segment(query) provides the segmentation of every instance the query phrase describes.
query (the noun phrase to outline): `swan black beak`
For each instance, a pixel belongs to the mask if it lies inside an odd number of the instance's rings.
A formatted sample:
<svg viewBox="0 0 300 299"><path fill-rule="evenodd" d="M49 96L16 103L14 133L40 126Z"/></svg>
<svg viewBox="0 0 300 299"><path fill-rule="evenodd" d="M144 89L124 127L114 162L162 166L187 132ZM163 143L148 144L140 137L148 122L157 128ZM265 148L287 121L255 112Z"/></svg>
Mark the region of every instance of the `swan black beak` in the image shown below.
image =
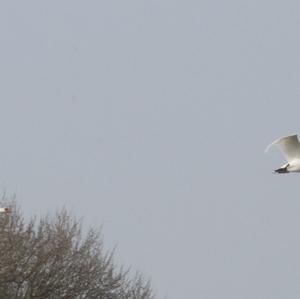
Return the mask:
<svg viewBox="0 0 300 299"><path fill-rule="evenodd" d="M282 167L278 169L274 170L273 174L274 173L276 173L280 174L285 173L289 173L289 170L288 172L287 167L290 165L288 164L284 167Z"/></svg>

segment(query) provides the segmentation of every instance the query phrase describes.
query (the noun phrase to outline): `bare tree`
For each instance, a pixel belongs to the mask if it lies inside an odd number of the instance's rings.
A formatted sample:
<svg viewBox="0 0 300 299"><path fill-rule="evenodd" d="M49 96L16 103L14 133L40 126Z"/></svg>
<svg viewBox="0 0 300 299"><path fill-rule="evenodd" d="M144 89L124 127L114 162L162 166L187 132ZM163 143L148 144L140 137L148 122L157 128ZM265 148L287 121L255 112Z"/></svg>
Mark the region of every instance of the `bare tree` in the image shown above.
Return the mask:
<svg viewBox="0 0 300 299"><path fill-rule="evenodd" d="M57 213L52 217L33 218L29 221L25 221L21 212L14 205L12 214L0 214L0 299L74 299L154 299L150 282L145 281L141 275L132 277L129 272L117 267L113 260L113 253L104 251L101 236L97 231L91 229L86 233L82 233L82 224L64 209Z"/></svg>

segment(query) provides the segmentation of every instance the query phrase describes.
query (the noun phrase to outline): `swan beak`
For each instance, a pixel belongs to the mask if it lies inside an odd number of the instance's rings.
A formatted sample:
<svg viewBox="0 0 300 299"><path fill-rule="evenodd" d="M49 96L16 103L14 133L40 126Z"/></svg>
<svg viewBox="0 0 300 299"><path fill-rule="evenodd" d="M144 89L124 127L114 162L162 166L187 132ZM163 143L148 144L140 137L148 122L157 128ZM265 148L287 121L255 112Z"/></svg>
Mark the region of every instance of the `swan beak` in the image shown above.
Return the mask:
<svg viewBox="0 0 300 299"><path fill-rule="evenodd" d="M279 173L277 174L284 173L289 173L289 170L288 172L287 168L289 165L290 164L286 165L285 167L282 167L273 171L273 173Z"/></svg>

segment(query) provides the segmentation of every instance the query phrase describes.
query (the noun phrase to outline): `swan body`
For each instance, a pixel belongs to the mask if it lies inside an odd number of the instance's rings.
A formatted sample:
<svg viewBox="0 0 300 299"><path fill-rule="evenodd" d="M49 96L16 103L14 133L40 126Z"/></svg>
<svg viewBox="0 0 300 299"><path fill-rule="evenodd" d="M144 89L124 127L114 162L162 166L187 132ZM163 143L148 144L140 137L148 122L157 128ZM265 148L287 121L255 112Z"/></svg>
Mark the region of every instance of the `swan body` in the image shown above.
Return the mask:
<svg viewBox="0 0 300 299"><path fill-rule="evenodd" d="M285 157L287 161L287 163L283 165L279 168L275 170L274 169L274 173L283 173L296 172L300 172L300 143L299 143L297 135L290 135L278 139L273 142L266 148L265 152L268 152L270 148L274 145L276 145L281 151Z"/></svg>

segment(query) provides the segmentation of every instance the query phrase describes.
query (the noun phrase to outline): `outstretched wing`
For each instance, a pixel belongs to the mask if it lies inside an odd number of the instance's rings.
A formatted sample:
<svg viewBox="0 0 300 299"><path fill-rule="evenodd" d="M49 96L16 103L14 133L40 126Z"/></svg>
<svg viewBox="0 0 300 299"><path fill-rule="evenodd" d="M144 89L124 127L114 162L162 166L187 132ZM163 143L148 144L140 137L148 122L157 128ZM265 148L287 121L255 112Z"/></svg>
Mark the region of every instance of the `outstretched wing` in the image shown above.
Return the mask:
<svg viewBox="0 0 300 299"><path fill-rule="evenodd" d="M267 152L273 145L277 145L284 155L288 163L295 159L300 159L300 145L298 140L297 135L291 135L276 140L267 147L265 152Z"/></svg>

